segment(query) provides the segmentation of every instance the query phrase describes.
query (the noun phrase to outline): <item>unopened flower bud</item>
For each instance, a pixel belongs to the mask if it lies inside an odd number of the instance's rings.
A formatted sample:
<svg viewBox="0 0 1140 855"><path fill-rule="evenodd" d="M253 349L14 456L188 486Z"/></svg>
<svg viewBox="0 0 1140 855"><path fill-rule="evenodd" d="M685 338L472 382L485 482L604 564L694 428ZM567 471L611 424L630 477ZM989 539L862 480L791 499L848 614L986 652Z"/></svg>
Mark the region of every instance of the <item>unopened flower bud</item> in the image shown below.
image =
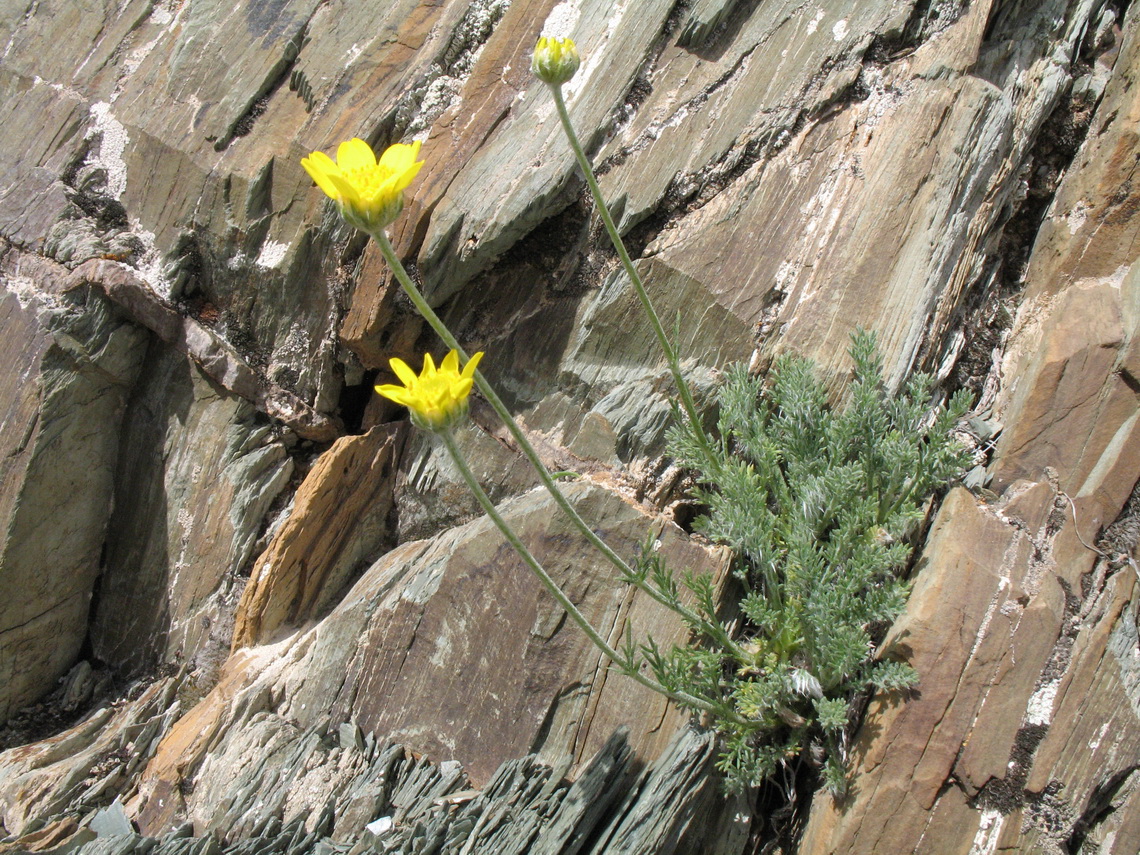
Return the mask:
<svg viewBox="0 0 1140 855"><path fill-rule="evenodd" d="M560 39L543 36L537 41L532 60L532 70L537 77L548 84L556 86L563 84L570 80L578 70L581 61L574 43L570 38Z"/></svg>

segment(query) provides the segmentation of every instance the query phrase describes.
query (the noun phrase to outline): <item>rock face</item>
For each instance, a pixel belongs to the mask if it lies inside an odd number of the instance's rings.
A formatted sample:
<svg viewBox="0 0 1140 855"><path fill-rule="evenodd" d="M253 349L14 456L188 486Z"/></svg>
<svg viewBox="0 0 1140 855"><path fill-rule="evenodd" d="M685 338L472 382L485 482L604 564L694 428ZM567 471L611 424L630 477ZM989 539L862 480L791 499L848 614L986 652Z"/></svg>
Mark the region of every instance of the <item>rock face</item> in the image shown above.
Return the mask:
<svg viewBox="0 0 1140 855"><path fill-rule="evenodd" d="M93 588L100 574L100 552L105 541L113 497L113 477L119 449L118 437L128 394L144 356L145 334L116 317L107 301L91 294L74 297L50 291L50 265L5 258L8 288L0 305L5 331L3 438L3 491L0 500L0 521L5 535L1 569L6 594L0 609L0 715L4 718L45 692L45 682L71 669L85 641Z"/></svg>
<svg viewBox="0 0 1140 855"><path fill-rule="evenodd" d="M685 719L658 695L610 672L596 650L534 579L488 520L480 519L427 541L410 542L392 550L371 567L318 626L274 643L236 652L219 686L176 726L143 777L138 812L143 830L161 831L186 816L202 827L213 825L204 815L231 800L235 782L224 770L246 766L251 745L266 743L265 729L307 730L322 721L351 721L368 733L386 733L434 759L460 763L470 780L481 787L503 763L533 751L553 762L588 760L623 721L638 722L630 744L643 757L657 757ZM625 585L602 577L584 542L575 545L570 525L559 520L546 493L530 493L503 507L505 516L595 626L610 627L611 644L619 645L628 625L638 633L650 626L661 639L683 635L659 605L630 597ZM584 486L569 494L585 518L595 523L611 545L628 549L644 537L649 520L607 490ZM699 571L723 573L725 554L705 555L675 530L662 531L662 553ZM187 799L179 796L180 782L198 764L200 784Z"/></svg>
<svg viewBox="0 0 1140 855"><path fill-rule="evenodd" d="M951 495L940 512L907 613L891 632L923 676L921 696L902 707L873 706L855 751L858 791L849 803L837 806L818 799L803 847L804 851L901 851L930 835L949 851L1130 851L1140 846L1140 743L1136 632L1137 371L1135 250L1137 224L1131 216L1140 94L1131 83L1140 58L1140 34L1133 16L1120 37L1117 66L1132 71L1107 81L1090 133L1058 190L1029 258L1025 290L1002 368L1005 381L994 403L994 418L1005 424L989 469L1000 500L981 504L961 490Z"/></svg>
<svg viewBox="0 0 1140 855"><path fill-rule="evenodd" d="M69 840L83 851L227 851L249 837L282 851L374 845L378 851L747 852L768 840L771 818L735 822L750 806L718 796L712 746L676 709L606 668L482 517L438 443L400 423L401 413L368 395L394 355L412 362L441 348L401 297L375 248L345 226L299 165L301 156L358 135L377 145L420 138L426 163L390 236L465 346L487 351L484 368L552 468L580 472L572 500L618 551L630 556L651 532L675 564L724 576L729 557L690 538L669 519L681 478L663 452L671 405L667 371L591 209L545 88L529 75L529 51L544 26L573 36L586 60L566 91L570 111L662 317L676 319L686 370L702 396L728 361L750 360L758 371L787 349L815 358L839 398L846 375L848 334L859 325L877 330L890 383L919 368L975 392L980 468L942 501L916 569L911 603L886 640L922 677L911 699L874 698L850 748L851 796L814 796L791 848L804 852L1137 851L1140 843L1140 684L1136 585L1140 275L1137 271L1140 10L1120 0L842 0L610 4L598 0L357 3L131 0L94 9L68 3L0 4L0 319L6 370L0 377L0 723L0 848L47 849ZM481 481L584 610L616 640L625 630L681 641L679 625L627 589L557 514L493 415L477 402L459 439ZM119 820L89 821L116 799L143 835L104 840ZM388 814L395 825L373 839L363 825Z"/></svg>

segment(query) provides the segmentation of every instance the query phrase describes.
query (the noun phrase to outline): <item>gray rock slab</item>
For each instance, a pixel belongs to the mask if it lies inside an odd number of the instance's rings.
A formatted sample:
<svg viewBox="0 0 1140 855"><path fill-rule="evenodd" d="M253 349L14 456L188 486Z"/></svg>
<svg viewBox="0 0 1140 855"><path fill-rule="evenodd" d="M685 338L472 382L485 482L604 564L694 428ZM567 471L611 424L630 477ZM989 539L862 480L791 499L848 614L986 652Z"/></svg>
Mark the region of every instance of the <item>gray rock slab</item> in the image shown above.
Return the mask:
<svg viewBox="0 0 1140 855"><path fill-rule="evenodd" d="M0 381L2 462L0 469L0 578L8 594L0 600L0 721L49 690L74 664L86 634L87 617L112 503L114 470L119 453L119 430L130 386L142 361L145 335L120 319L105 300L95 295L55 295L44 285L53 267L32 258L22 264L10 253L0 274L0 319L7 370Z"/></svg>

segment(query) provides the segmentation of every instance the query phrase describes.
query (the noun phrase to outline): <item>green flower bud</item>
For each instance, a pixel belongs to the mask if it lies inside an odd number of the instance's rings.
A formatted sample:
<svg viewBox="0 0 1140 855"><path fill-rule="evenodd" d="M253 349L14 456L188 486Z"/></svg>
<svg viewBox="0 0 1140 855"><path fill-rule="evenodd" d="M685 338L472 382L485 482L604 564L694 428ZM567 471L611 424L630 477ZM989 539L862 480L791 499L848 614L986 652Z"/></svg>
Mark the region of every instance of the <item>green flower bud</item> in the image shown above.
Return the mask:
<svg viewBox="0 0 1140 855"><path fill-rule="evenodd" d="M541 80L550 85L558 86L570 80L578 70L581 61L572 38L559 39L543 36L537 41L532 60L532 71Z"/></svg>

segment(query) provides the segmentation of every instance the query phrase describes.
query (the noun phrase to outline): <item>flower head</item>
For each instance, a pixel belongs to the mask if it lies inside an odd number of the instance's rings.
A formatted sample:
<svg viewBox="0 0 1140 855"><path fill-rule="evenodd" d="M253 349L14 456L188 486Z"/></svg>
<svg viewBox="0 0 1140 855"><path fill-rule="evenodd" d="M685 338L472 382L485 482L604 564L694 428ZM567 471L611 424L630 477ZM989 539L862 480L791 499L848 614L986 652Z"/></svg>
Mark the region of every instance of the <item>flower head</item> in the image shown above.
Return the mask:
<svg viewBox="0 0 1140 855"><path fill-rule="evenodd" d="M314 152L300 162L321 189L338 204L342 217L351 225L362 230L372 232L385 227L398 217L403 207L403 191L413 180L424 163L416 161L421 145L419 141L409 144L395 144L386 149L378 160L369 144L357 137L339 144L336 163L322 152Z"/></svg>
<svg viewBox="0 0 1140 855"><path fill-rule="evenodd" d="M580 65L580 59L573 40L569 38L561 39L543 36L538 39L532 58L532 71L540 79L549 84L557 86L569 81L577 71Z"/></svg>
<svg viewBox="0 0 1140 855"><path fill-rule="evenodd" d="M379 394L408 408L415 424L419 427L433 431L446 430L467 414L469 396L473 383L473 374L484 353L480 352L473 355L460 373L458 366L458 353L452 349L437 369L430 354L425 354L422 372L417 376L409 366L397 357L390 360L391 368L404 385L379 385L375 387Z"/></svg>

